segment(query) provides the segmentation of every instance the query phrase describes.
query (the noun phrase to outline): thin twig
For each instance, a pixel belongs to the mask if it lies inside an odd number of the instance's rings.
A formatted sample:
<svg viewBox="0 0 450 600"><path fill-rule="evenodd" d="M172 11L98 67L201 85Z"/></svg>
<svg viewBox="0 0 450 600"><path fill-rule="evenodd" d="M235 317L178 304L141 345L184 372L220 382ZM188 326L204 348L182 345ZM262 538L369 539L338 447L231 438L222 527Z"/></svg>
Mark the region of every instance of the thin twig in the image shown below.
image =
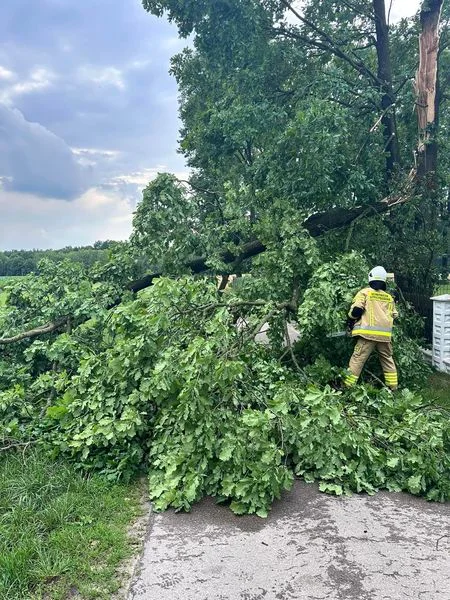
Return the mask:
<svg viewBox="0 0 450 600"><path fill-rule="evenodd" d="M372 372L370 370L366 369L367 373L377 381L384 387L388 389L384 382L379 378Z"/></svg>
<svg viewBox="0 0 450 600"><path fill-rule="evenodd" d="M442 539L450 537L450 535L446 534L441 536L437 539L436 544L436 550L440 549L439 548L439 543Z"/></svg>
<svg viewBox="0 0 450 600"><path fill-rule="evenodd" d="M25 449L32 444L35 443L35 440L31 441L25 442L14 442L6 446L2 447L0 447L0 452L6 451L13 448L22 447Z"/></svg>
<svg viewBox="0 0 450 600"><path fill-rule="evenodd" d="M390 0L390 4L387 17L387 26L389 29L390 23L390 18L393 5L393 0Z"/></svg>

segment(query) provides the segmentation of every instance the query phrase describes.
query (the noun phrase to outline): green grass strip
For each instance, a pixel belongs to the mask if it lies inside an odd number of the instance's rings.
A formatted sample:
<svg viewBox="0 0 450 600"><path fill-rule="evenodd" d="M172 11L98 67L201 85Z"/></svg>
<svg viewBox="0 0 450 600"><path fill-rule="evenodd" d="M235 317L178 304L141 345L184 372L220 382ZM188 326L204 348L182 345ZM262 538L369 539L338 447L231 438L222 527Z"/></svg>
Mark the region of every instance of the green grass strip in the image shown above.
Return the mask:
<svg viewBox="0 0 450 600"><path fill-rule="evenodd" d="M132 546L126 530L141 512L140 503L141 490L137 483L128 486L109 483L99 476L84 478L67 464L51 461L34 451L0 457L0 600L38 599L57 600L75 596L85 599L108 599L121 585L115 572L120 562L131 555Z"/></svg>

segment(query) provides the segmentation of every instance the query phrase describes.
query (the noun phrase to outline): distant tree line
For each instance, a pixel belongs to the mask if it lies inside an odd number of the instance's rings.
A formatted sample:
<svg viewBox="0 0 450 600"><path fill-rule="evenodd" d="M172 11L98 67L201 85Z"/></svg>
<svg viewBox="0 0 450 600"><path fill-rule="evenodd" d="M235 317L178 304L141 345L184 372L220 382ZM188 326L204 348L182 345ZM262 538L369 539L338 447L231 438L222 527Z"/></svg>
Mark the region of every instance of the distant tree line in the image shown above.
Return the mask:
<svg viewBox="0 0 450 600"><path fill-rule="evenodd" d="M0 252L0 276L10 276L25 275L29 273L38 271L38 265L41 260L45 258L58 262L68 259L74 262L78 262L88 267L97 262L106 262L108 258L108 250L118 242L108 241L97 241L91 246L86 246L74 247L68 246L64 248L56 250L52 249L46 250L13 250Z"/></svg>

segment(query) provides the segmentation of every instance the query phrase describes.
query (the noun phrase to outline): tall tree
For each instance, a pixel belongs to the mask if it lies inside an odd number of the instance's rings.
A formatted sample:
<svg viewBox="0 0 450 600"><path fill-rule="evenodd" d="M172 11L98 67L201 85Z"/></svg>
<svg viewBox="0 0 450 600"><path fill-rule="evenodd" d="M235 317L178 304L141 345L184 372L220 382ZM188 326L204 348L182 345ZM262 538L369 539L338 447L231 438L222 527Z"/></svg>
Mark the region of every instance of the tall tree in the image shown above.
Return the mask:
<svg viewBox="0 0 450 600"><path fill-rule="evenodd" d="M435 30L441 13L424 2L420 24L411 18L389 27L384 1L376 0L345 2L308 0L299 12L288 0L258 2L230 0L217 2L206 0L193 5L175 0L144 0L144 7L157 14L168 11L169 18L177 23L183 36L193 34L194 48L174 58L173 69L181 91L181 114L183 122L181 147L194 170L192 180L196 200L202 205L202 254L219 259L227 247L232 256L247 256L245 243L254 250L256 237L261 250L280 239L280 232L295 215L315 236L359 219L357 229L368 235L345 237L345 245L358 244L369 253L392 263L400 275L407 270L412 278L431 285L436 246L433 235L437 225L433 215L424 215L427 222L423 256L411 247L411 240L421 234L417 201L411 211L377 222L375 238L373 225L360 220L361 215L371 215L414 196L424 178L421 158L415 172L412 160L401 164L400 147L405 157L427 147L427 157L433 150L437 167L437 141L434 149L417 141L417 122L410 118L415 101L410 84L419 58L417 51L418 25L425 29L433 12ZM386 195L386 183L391 194L385 203L378 202ZM145 196L148 200L156 189L151 185ZM335 251L341 250L343 242L336 238ZM420 69L425 68L423 54Z"/></svg>

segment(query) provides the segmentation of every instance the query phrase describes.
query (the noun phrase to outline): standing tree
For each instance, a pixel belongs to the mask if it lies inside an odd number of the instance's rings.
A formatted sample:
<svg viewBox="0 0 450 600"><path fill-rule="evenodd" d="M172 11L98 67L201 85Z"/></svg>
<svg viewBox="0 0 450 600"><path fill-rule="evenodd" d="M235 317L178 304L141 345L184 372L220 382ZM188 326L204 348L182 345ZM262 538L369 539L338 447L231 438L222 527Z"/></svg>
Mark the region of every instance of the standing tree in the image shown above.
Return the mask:
<svg viewBox="0 0 450 600"><path fill-rule="evenodd" d="M436 258L440 250L439 223L443 198L441 181L449 163L445 152L439 162L439 125L445 131L449 115L447 105L442 103L446 82L438 92L438 65L448 59L446 43L439 51L440 23L443 1L424 2L418 20L411 19L389 26L384 0L345 2L308 0L299 11L288 0L198 2L194 5L174 0L143 0L144 7L155 14L167 13L170 20L177 22L181 35L193 35L194 46L174 58L172 69L181 90L182 149L192 170L189 207L198 206L196 234L198 249L212 264L226 252L242 263L249 243L253 257L256 244L260 252L275 242L287 222L301 222L313 236L351 225L350 236L345 232L323 238L328 251L338 253L351 246L364 251L369 258L392 265L406 290L420 286L426 295L433 290ZM159 184L151 184L144 194L142 209L157 202ZM419 127L411 115L414 104L417 108ZM392 213L389 209L409 201L407 206ZM410 85L417 70L416 88ZM370 218L388 211L387 217Z"/></svg>

